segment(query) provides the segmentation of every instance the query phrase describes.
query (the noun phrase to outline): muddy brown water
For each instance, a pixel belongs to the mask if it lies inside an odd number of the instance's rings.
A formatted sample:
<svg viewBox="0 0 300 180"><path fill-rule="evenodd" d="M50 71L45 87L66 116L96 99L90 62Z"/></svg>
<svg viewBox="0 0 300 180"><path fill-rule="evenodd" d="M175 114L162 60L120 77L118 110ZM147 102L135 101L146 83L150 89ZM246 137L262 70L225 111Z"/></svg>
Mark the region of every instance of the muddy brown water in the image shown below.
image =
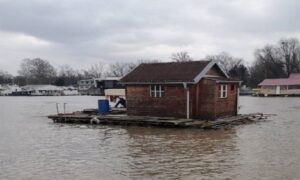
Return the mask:
<svg viewBox="0 0 300 180"><path fill-rule="evenodd" d="M45 116L56 112L55 102L67 103L67 111L81 110L82 108L95 107L98 97L0 97L0 179L118 179L263 179L300 179L300 98L274 98L240 97L240 113L260 112L278 115L272 117L266 122L255 124L238 126L230 130L214 130L206 131L194 129L172 129L133 127L76 125L54 124Z"/></svg>

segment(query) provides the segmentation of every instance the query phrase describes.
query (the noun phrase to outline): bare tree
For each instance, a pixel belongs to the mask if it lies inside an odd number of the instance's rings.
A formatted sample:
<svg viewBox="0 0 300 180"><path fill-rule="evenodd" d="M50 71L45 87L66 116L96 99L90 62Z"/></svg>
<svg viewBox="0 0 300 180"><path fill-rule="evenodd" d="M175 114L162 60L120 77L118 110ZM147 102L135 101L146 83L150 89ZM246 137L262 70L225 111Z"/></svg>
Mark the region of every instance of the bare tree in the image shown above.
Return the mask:
<svg viewBox="0 0 300 180"><path fill-rule="evenodd" d="M284 70L284 64L281 59L277 46L267 45L266 46L262 48L255 51L255 57L256 59L254 63L250 69L250 86L255 87L262 81L267 78L279 78L286 77L286 74Z"/></svg>
<svg viewBox="0 0 300 180"><path fill-rule="evenodd" d="M69 65L64 65L60 67L59 70L58 76L62 76L69 77L74 76L76 75L76 71Z"/></svg>
<svg viewBox="0 0 300 180"><path fill-rule="evenodd" d="M99 63L93 64L88 70L88 72L92 78L102 78L104 74L104 64L100 62Z"/></svg>
<svg viewBox="0 0 300 180"><path fill-rule="evenodd" d="M225 52L221 52L220 54L207 56L206 59L210 60L214 60L218 62L218 63L227 74L231 77L236 78L242 81L243 84L248 85L249 79L249 70L247 66L244 63L243 59L234 57Z"/></svg>
<svg viewBox="0 0 300 180"><path fill-rule="evenodd" d="M281 60L280 55L277 50L275 46L270 45L266 45L265 47L261 49L257 49L255 52L255 57L258 62L261 62L261 66L262 64L265 68L265 78L278 78L284 76L285 74L283 70L283 66L284 66L283 62Z"/></svg>
<svg viewBox="0 0 300 180"><path fill-rule="evenodd" d="M23 86L27 84L26 81L25 77L21 76L15 76L13 80L13 83L19 86Z"/></svg>
<svg viewBox="0 0 300 180"><path fill-rule="evenodd" d="M17 72L22 76L26 78L27 84L47 84L51 83L54 79L56 75L56 71L52 65L47 61L40 58L37 58L33 59L24 59L20 66L22 68Z"/></svg>
<svg viewBox="0 0 300 180"><path fill-rule="evenodd" d="M232 56L225 52L221 52L221 53L214 55L210 55L205 58L209 60L214 60L218 62L218 64L227 72L225 73L229 73L231 69L232 69L236 66L238 66L243 63L243 60L240 58L236 58Z"/></svg>
<svg viewBox="0 0 300 180"><path fill-rule="evenodd" d="M106 75L108 76L117 77L122 77L124 76L131 71L138 65L134 63L124 63L116 62L118 63L110 64L109 66L109 70Z"/></svg>
<svg viewBox="0 0 300 180"><path fill-rule="evenodd" d="M0 70L0 84L11 84L13 81L13 76L7 72Z"/></svg>
<svg viewBox="0 0 300 180"><path fill-rule="evenodd" d="M75 70L69 65L64 65L60 67L58 75L55 80L55 85L60 86L65 86L76 85L78 80L80 80L81 76L80 72Z"/></svg>
<svg viewBox="0 0 300 180"><path fill-rule="evenodd" d="M286 73L289 77L290 73L291 73L300 71L300 44L298 39L294 38L289 38L291 39L281 39L278 44L279 44L277 49L283 63L284 63Z"/></svg>
<svg viewBox="0 0 300 180"><path fill-rule="evenodd" d="M174 52L171 56L171 59L176 62L181 62L190 61L194 60L189 56L188 52L184 51L181 52L175 53Z"/></svg>

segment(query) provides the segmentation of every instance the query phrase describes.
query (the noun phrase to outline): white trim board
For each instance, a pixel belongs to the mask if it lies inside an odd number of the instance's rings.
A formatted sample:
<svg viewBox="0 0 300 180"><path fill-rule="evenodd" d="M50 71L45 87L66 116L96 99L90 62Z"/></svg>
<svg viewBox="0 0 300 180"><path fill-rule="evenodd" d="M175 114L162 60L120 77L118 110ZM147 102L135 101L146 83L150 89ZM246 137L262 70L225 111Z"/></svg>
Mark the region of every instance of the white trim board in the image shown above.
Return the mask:
<svg viewBox="0 0 300 180"><path fill-rule="evenodd" d="M194 83L198 83L202 78L206 76L207 72L215 65L219 66L218 67L227 78L229 78L229 76L227 74L220 66L217 62L217 61L212 60L211 62L207 64L205 68L201 71L202 72L198 74L194 79Z"/></svg>

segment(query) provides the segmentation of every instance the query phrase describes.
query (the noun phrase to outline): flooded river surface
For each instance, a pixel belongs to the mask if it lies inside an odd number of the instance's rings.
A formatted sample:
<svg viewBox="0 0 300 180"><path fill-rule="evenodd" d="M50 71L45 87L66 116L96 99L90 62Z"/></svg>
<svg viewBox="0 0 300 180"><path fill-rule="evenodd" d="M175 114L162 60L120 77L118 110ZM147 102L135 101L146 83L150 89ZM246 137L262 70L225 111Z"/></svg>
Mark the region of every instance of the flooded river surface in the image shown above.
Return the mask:
<svg viewBox="0 0 300 180"><path fill-rule="evenodd" d="M70 125L54 124L45 115L56 113L55 102L67 103L67 111L79 110L89 107L96 107L98 97L0 97L0 179L84 179L250 179L300 179L300 98L272 98L240 97L241 113L247 113L260 112L278 115L272 117L266 122L235 127L230 130L213 130L205 131L197 129L174 129L110 126Z"/></svg>

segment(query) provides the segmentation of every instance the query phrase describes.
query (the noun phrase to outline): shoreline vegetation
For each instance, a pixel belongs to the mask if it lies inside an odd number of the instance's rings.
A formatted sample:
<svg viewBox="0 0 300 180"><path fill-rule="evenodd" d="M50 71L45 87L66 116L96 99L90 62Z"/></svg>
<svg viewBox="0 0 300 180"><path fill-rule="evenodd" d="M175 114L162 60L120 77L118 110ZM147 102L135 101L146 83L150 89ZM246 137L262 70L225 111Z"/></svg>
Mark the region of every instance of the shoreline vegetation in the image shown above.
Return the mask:
<svg viewBox="0 0 300 180"><path fill-rule="evenodd" d="M225 52L214 55L208 55L203 59L210 60L217 60L230 77L239 79L248 87L256 87L258 83L267 78L283 78L287 77L292 73L300 73L300 41L296 38L285 38L272 45L267 45L254 51L255 60L251 65L247 64L243 58L236 58ZM31 59L24 59L20 65L18 75L14 76L0 69L0 84L15 84L19 86L32 85L49 84L59 86L75 86L79 80L85 79L109 77L121 77L125 75L141 63L161 62L163 60L155 59L142 59L135 62L119 62L107 64L100 62L92 65L87 69L75 69L70 65L64 65L58 68L51 65L49 61L41 58L35 58ZM177 61L175 62L197 60L199 59L194 59L186 52L182 51L171 55L170 61Z"/></svg>

